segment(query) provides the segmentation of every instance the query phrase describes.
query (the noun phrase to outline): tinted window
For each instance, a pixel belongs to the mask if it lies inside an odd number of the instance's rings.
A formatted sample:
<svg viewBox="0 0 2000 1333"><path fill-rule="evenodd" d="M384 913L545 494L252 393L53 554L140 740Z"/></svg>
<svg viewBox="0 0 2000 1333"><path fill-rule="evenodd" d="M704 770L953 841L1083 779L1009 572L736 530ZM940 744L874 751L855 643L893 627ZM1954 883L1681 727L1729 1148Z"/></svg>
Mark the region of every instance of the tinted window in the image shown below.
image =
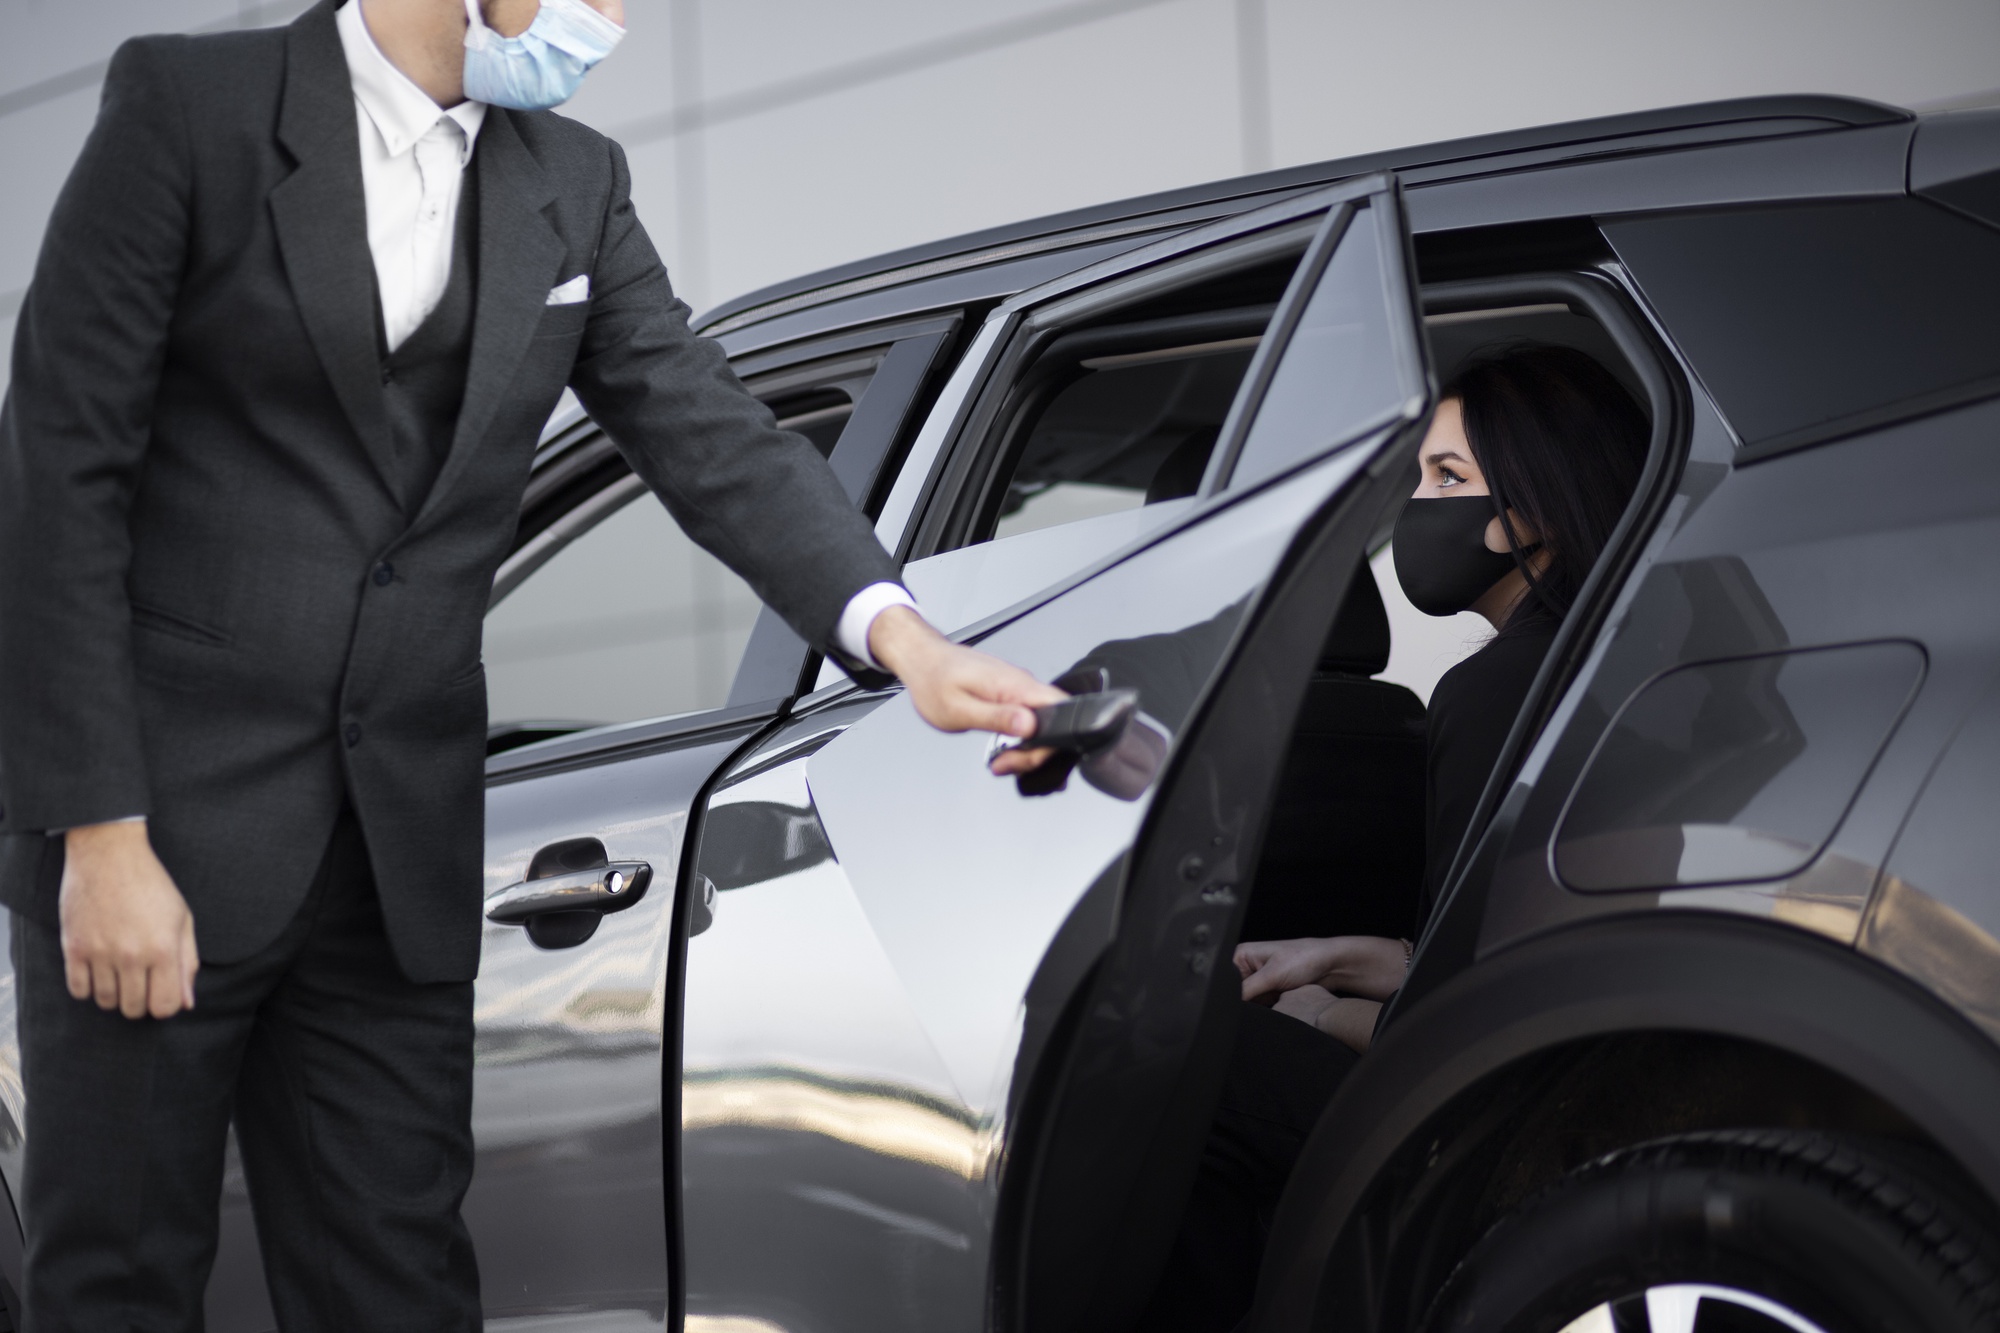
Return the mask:
<svg viewBox="0 0 2000 1333"><path fill-rule="evenodd" d="M1411 336L1412 316L1400 308L1391 284L1400 281L1399 256L1386 250L1385 241L1400 247L1400 238L1386 237L1376 209L1363 209L1354 216L1310 293L1287 342L1262 397L1230 478L1232 485L1257 482L1355 437L1365 428L1383 422L1422 390L1407 381L1397 354L1399 342Z"/></svg>
<svg viewBox="0 0 2000 1333"><path fill-rule="evenodd" d="M1001 538L1195 493L1258 338L1252 336L1187 347L1087 359L1079 364L1083 374L1056 394L1031 428L1001 501L992 536Z"/></svg>
<svg viewBox="0 0 2000 1333"><path fill-rule="evenodd" d="M1677 668L1643 686L1621 709L1578 782L1558 833L1555 860L1559 877L1578 890L1617 890L1780 878L1802 870L1830 839L1922 675L1924 655L1910 643L1883 643L1755 656Z"/></svg>
<svg viewBox="0 0 2000 1333"><path fill-rule="evenodd" d="M1660 217L1607 223L1607 236L1746 445L1799 442L1868 424L1869 414L1932 396L2000 389L2000 233L1919 200L1888 200Z"/></svg>
<svg viewBox="0 0 2000 1333"><path fill-rule="evenodd" d="M603 493L609 512L566 545L510 592L487 616L484 648L492 725L543 723L569 728L634 720L721 706L761 605L745 583L687 538L657 499L630 475Z"/></svg>

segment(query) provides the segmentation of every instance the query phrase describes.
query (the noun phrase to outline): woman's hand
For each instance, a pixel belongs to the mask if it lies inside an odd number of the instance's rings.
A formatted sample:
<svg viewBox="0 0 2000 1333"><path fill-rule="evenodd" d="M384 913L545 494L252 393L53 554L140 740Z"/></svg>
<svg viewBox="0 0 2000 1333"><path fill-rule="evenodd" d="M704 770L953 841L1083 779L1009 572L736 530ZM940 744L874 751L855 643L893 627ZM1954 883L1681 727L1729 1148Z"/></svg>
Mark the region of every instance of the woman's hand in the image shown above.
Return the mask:
<svg viewBox="0 0 2000 1333"><path fill-rule="evenodd" d="M1239 945L1234 954L1234 961L1243 979L1242 999L1272 1004L1282 995L1304 988L1317 988L1336 964L1338 939L1307 938L1284 941L1247 942Z"/></svg>
<svg viewBox="0 0 2000 1333"><path fill-rule="evenodd" d="M1336 996L1318 985L1304 985L1286 991L1277 997L1273 1006L1279 1013L1296 1018L1312 1026L1317 1026L1322 1013L1337 1002Z"/></svg>
<svg viewBox="0 0 2000 1333"><path fill-rule="evenodd" d="M1277 998L1274 1008L1280 1013L1296 1018L1337 1039L1357 1052L1367 1052L1381 1007L1378 1001L1351 997L1338 997L1319 985L1305 985L1285 992Z"/></svg>
<svg viewBox="0 0 2000 1333"><path fill-rule="evenodd" d="M1243 999L1273 1003L1264 997L1311 985L1331 991L1382 1001L1401 987L1407 968L1407 948L1402 941L1380 937L1344 936L1283 941L1243 943L1233 958L1243 979Z"/></svg>
<svg viewBox="0 0 2000 1333"><path fill-rule="evenodd" d="M1382 1007L1379 1001L1352 997L1338 998L1319 1012L1315 1022L1316 1027L1359 1053L1364 1053L1369 1049L1375 1025Z"/></svg>

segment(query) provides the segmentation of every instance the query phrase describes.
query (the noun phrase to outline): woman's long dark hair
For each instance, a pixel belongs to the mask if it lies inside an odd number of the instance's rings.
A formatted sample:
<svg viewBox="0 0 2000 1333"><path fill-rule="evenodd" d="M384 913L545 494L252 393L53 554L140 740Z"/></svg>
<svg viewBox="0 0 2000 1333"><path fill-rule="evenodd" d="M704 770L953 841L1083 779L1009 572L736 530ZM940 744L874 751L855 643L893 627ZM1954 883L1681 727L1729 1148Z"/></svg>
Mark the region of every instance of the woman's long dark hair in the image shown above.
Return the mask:
<svg viewBox="0 0 2000 1333"><path fill-rule="evenodd" d="M1531 588L1502 630L1504 634L1566 615L1632 495L1646 456L1649 433L1647 417L1624 386L1593 357L1567 346L1520 343L1478 356L1458 372L1441 396L1460 400L1467 438L1500 510L1514 509L1550 555L1550 563L1539 575L1531 571L1512 531L1507 532L1509 545Z"/></svg>

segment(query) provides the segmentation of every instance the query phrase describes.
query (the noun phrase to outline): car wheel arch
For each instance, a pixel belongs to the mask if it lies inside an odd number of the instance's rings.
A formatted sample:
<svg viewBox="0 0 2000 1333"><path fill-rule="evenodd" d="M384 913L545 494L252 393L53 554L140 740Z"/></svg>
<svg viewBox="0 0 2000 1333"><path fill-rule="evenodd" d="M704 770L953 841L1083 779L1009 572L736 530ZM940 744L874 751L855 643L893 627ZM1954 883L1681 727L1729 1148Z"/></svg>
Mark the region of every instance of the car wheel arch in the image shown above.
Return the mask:
<svg viewBox="0 0 2000 1333"><path fill-rule="evenodd" d="M1425 1251L1398 1250L1399 1224L1498 1170L1491 1163L1521 1119L1504 1104L1527 1088L1559 1089L1584 1059L1646 1042L1688 1053L1762 1052L1774 1082L1788 1072L1817 1071L1825 1088L1845 1086L1856 1094L1843 1106L1817 1108L1817 1128L1898 1137L1963 1177L1988 1212L2000 1207L2000 1134L1971 1113L2000 1099L2000 1049L1969 1023L1903 977L1838 945L1785 926L1692 912L1670 921L1644 911L1551 931L1482 960L1408 1012L1342 1089L1305 1146L1275 1220L1250 1328L1260 1333L1320 1326L1339 1314L1341 1327L1396 1328L1446 1275L1465 1246L1434 1226L1415 1229ZM1659 1134L1686 1129L1663 1114ZM1571 1117L1589 1117L1590 1108L1571 1106Z"/></svg>

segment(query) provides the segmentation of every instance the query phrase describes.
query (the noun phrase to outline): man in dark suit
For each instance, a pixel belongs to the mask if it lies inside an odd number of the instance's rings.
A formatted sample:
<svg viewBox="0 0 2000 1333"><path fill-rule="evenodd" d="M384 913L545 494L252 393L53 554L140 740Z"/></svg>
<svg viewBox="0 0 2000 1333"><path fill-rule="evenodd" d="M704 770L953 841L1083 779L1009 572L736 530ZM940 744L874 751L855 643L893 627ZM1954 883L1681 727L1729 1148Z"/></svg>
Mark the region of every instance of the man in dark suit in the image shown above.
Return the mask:
<svg viewBox="0 0 2000 1333"><path fill-rule="evenodd" d="M465 0L324 0L287 29L127 42L110 65L99 121L58 203L18 328L11 390L0 418L0 898L11 908L28 1116L24 1194L30 1328L167 1330L199 1326L228 1123L237 1124L275 1306L286 1330L461 1330L479 1326L477 1272L458 1209L470 1172L471 983L479 957L484 697L480 624L543 424L567 384L693 537L732 566L805 637L848 665L900 675L920 712L939 727L1028 734L1048 686L932 632L897 585L895 568L809 443L776 427L710 342L695 337L631 205L623 153L596 133L553 115L465 101ZM483 0L472 24L504 39L538 21L536 0ZM584 26L621 19L615 0L548 0Z"/></svg>

